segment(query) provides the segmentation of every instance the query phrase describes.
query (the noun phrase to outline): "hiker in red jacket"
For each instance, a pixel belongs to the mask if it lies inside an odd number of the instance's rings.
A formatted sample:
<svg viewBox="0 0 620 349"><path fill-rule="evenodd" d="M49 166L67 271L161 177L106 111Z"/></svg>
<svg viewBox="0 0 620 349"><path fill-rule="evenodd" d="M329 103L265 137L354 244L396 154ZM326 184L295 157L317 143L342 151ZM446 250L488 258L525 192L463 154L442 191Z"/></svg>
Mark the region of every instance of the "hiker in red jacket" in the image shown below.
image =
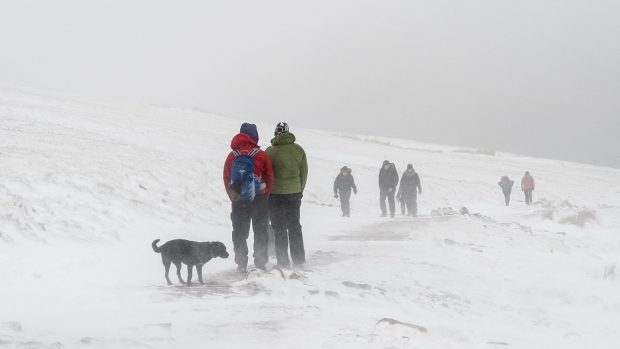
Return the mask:
<svg viewBox="0 0 620 349"><path fill-rule="evenodd" d="M240 133L233 137L231 144L231 151L226 159L223 171L223 179L226 191L232 203L232 209L231 218L233 227L232 236L236 263L239 271L245 271L248 263L248 248L247 243L251 222L254 234L254 263L257 268L264 269L268 259L268 199L274 185L274 176L270 159L267 155L258 145L258 132L255 124L244 123L241 127ZM238 183L234 183L230 177L234 177L233 168L236 158L242 156L251 156L254 167L254 179L259 189L251 198L242 197Z"/></svg>
<svg viewBox="0 0 620 349"><path fill-rule="evenodd" d="M535 182L533 178L530 174L529 171L526 171L524 176L522 179L521 183L521 187L524 193L525 197L525 201L528 206L532 203L532 193L535 187Z"/></svg>

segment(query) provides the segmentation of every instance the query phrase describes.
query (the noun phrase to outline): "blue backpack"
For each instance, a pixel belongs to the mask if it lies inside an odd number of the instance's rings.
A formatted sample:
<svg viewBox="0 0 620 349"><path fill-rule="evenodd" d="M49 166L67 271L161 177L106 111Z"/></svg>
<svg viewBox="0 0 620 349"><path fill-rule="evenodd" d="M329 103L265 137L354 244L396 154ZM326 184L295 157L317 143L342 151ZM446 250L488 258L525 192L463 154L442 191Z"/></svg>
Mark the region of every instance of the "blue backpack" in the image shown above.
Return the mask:
<svg viewBox="0 0 620 349"><path fill-rule="evenodd" d="M239 200L246 201L253 201L255 197L260 191L260 182L258 178L254 173L254 156L259 152L259 148L255 148L247 154L242 154L237 150L233 150L234 158L232 164L230 184L230 188L236 193Z"/></svg>

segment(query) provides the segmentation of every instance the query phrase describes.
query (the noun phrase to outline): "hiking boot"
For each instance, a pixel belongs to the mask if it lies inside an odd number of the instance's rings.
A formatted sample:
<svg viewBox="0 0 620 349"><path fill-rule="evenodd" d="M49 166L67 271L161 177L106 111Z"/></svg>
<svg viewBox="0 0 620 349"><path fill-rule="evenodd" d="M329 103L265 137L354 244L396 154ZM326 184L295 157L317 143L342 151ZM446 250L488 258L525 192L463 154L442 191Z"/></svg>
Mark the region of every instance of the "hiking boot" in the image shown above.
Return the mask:
<svg viewBox="0 0 620 349"><path fill-rule="evenodd" d="M288 264L278 263L277 266L282 269L288 269L290 268L290 264Z"/></svg>

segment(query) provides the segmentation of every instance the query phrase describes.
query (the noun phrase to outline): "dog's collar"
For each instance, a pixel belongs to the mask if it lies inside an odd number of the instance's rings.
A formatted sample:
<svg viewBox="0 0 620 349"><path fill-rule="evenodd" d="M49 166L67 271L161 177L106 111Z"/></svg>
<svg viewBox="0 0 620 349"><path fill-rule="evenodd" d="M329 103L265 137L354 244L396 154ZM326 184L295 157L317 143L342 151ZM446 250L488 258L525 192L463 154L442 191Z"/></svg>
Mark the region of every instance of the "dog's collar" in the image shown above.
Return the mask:
<svg viewBox="0 0 620 349"><path fill-rule="evenodd" d="M213 258L213 253L211 248L212 244L211 242L207 242L207 245L209 253L209 259L213 259L214 257Z"/></svg>

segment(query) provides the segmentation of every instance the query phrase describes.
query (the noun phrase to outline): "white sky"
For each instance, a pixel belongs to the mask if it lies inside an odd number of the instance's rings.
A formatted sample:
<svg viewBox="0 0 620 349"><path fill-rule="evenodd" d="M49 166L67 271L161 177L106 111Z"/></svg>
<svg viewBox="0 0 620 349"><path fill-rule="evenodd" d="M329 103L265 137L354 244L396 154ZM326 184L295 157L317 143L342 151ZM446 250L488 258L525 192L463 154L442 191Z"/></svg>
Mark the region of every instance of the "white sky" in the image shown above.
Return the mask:
<svg viewBox="0 0 620 349"><path fill-rule="evenodd" d="M293 130L296 125L349 132L397 136L456 145L462 145L594 163L620 167L620 0L532 0L510 1L486 0L416 0L400 1L380 0L236 1L58 0L52 1L0 0L0 82L72 93L192 107L257 121L288 121ZM264 138L272 130L261 130Z"/></svg>

